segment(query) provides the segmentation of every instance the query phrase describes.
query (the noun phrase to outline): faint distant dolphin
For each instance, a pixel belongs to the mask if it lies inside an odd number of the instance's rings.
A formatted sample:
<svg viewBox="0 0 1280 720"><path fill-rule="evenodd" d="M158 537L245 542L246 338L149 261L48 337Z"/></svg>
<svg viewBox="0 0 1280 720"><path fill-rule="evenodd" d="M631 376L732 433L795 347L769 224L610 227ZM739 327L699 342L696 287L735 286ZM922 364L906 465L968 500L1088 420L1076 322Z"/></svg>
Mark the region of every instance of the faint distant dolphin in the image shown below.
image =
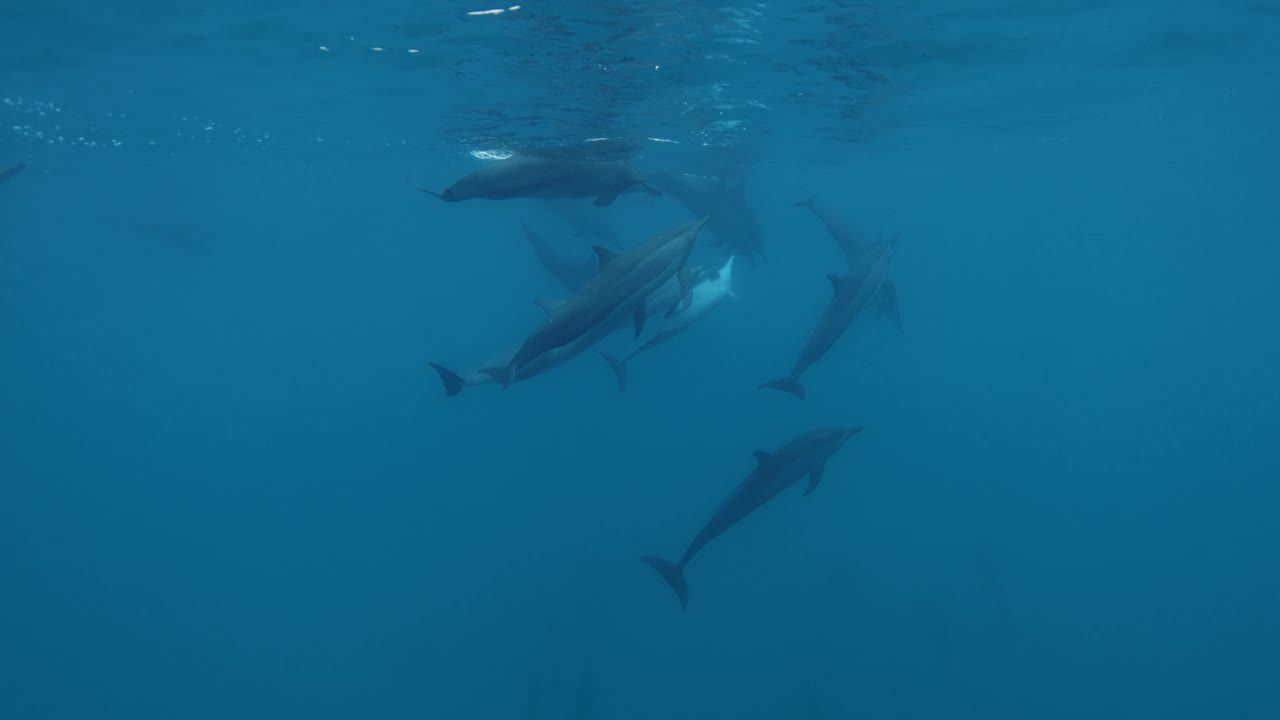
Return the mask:
<svg viewBox="0 0 1280 720"><path fill-rule="evenodd" d="M881 241L872 246L846 276L828 275L833 287L833 295L788 376L762 384L759 388L770 388L792 393L803 400L806 391L799 380L801 374L820 359L844 333L861 311L878 295L889 270L895 241Z"/></svg>
<svg viewBox="0 0 1280 720"><path fill-rule="evenodd" d="M822 479L826 463L847 441L862 430L861 426L849 429L825 429L812 431L792 439L772 454L762 451L754 452L758 465L727 499L693 539L678 564L657 557L647 556L640 559L654 568L675 592L683 608L687 608L688 592L683 570L698 552L713 540L806 475L810 478L805 495L812 493Z"/></svg>
<svg viewBox="0 0 1280 720"><path fill-rule="evenodd" d="M516 198L596 198L593 204L603 206L611 203L623 192L647 192L657 195L662 193L647 184L642 176L627 162L620 160L575 159L553 154L521 153L504 160L495 161L463 177L440 193L421 187L417 189L450 202L479 198L497 200Z"/></svg>
<svg viewBox="0 0 1280 720"><path fill-rule="evenodd" d="M733 252L743 256L749 262L754 262L757 255L763 258L763 241L758 222L746 199L744 179L740 178L731 186L726 178L683 173L659 173L652 177L653 182L664 191L677 199L696 216L709 216L708 228L715 234L720 244L724 244Z"/></svg>
<svg viewBox="0 0 1280 720"><path fill-rule="evenodd" d="M521 223L526 237L543 268L563 286L566 291L575 292L595 274L597 267L596 256L583 248L583 254L575 259L555 249L552 245L532 231L528 226Z"/></svg>
<svg viewBox="0 0 1280 720"><path fill-rule="evenodd" d="M0 172L0 184L4 183L24 170L26 167L24 163L19 163Z"/></svg>
<svg viewBox="0 0 1280 720"><path fill-rule="evenodd" d="M859 264L861 257L871 248L871 243L865 241L841 218L823 207L818 205L810 198L795 204L810 209L824 225L835 242L845 256L850 270ZM884 315L890 319L901 333L903 328L898 302L896 287L891 278L886 277L879 292L872 304Z"/></svg>
<svg viewBox="0 0 1280 720"><path fill-rule="evenodd" d="M615 248L619 246L617 235L613 228L598 211L594 211L580 200L551 198L541 200L543 206L577 231L576 235L597 244L603 244Z"/></svg>
<svg viewBox="0 0 1280 720"><path fill-rule="evenodd" d="M701 269L696 274L698 280L692 291L690 304L664 321L658 332L620 358L603 351L599 353L614 371L620 390L625 390L627 375L627 362L633 357L682 333L721 304L727 298L736 297L732 290L732 267L735 256L731 255L719 270Z"/></svg>
<svg viewBox="0 0 1280 720"><path fill-rule="evenodd" d="M681 301L685 303L694 282L685 265L699 232L707 220L703 219L672 228L620 254L599 246L594 247L599 259L600 270L570 298L549 313L547 320L530 334L507 364L483 369L505 386L519 377L522 365L539 362L540 355L559 352L564 347L574 347L575 354L607 334L615 317L632 316L637 336L643 331L646 315L646 298L673 277L680 278ZM673 314L676 309L674 305L667 314Z"/></svg>

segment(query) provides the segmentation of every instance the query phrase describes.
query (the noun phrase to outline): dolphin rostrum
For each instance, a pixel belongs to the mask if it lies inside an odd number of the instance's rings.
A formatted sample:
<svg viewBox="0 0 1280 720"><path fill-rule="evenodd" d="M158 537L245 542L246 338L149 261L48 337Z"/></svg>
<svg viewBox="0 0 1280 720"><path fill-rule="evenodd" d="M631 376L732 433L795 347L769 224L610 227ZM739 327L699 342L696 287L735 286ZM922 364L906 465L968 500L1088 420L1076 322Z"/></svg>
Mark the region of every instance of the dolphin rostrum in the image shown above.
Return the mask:
<svg viewBox="0 0 1280 720"><path fill-rule="evenodd" d="M636 355L679 335L721 304L725 299L735 297L732 288L732 268L735 256L731 255L719 270L701 269L696 273L697 283L692 289L690 303L665 320L660 330L644 342L621 357L603 351L598 352L614 371L620 390L625 390L627 375L627 361Z"/></svg>
<svg viewBox="0 0 1280 720"><path fill-rule="evenodd" d="M858 264L845 276L829 275L833 290L833 294L788 376L762 384L759 388L770 388L792 393L803 400L806 391L799 380L801 374L820 359L844 333L853 321L877 296L889 271L895 241L881 241L872 245L858 260Z"/></svg>
<svg viewBox="0 0 1280 720"><path fill-rule="evenodd" d="M808 432L789 441L773 453L758 451L754 453L757 463L755 469L745 478L692 540L678 564L653 556L641 557L642 561L654 568L675 592L683 608L687 608L688 592L684 569L706 545L806 475L810 477L804 495L810 495L821 481L827 461L852 437L862 431L862 426L848 429L834 428Z"/></svg>
<svg viewBox="0 0 1280 720"><path fill-rule="evenodd" d="M715 235L718 241L753 264L757 255L763 258L763 245L762 234L756 217L747 201L744 181L740 176L732 186L725 177L712 177L687 173L660 173L652 177L653 183L686 206L695 216L710 216L708 227Z"/></svg>
<svg viewBox="0 0 1280 720"><path fill-rule="evenodd" d="M24 170L26 167L24 163L19 163L10 167L0 171L0 184L4 183Z"/></svg>
<svg viewBox="0 0 1280 720"><path fill-rule="evenodd" d="M601 206L610 204L623 192L647 192L657 195L662 193L646 183L643 177L628 163L622 160L578 159L543 153L520 153L503 160L495 161L466 175L440 193L418 186L419 190L450 202L481 198L495 200L518 198L595 198L594 205Z"/></svg>
<svg viewBox="0 0 1280 720"><path fill-rule="evenodd" d="M820 220L845 256L851 271L859 263L861 258L871 246L841 218L830 211L824 206L818 205L811 198L795 204L800 207L806 207ZM897 297L896 287L891 278L886 277L873 304L880 313L890 319L901 333L903 328Z"/></svg>
<svg viewBox="0 0 1280 720"><path fill-rule="evenodd" d="M583 249L584 255L574 258L558 250L549 242L535 233L526 225L522 223L525 236L543 268L568 292L574 292L587 282L595 273L597 268L596 255Z"/></svg>
<svg viewBox="0 0 1280 720"><path fill-rule="evenodd" d="M646 298L675 276L679 278L681 303L687 304L693 281L685 265L699 231L707 220L701 219L672 228L620 254L600 246L594 247L599 263L599 271L570 298L550 309L546 321L531 333L506 365L482 369L505 386L519 378L522 366L537 362L540 356L569 346L576 354L607 334L616 318L632 316L637 336L643 331L646 315ZM673 314L679 304L673 304L667 315Z"/></svg>

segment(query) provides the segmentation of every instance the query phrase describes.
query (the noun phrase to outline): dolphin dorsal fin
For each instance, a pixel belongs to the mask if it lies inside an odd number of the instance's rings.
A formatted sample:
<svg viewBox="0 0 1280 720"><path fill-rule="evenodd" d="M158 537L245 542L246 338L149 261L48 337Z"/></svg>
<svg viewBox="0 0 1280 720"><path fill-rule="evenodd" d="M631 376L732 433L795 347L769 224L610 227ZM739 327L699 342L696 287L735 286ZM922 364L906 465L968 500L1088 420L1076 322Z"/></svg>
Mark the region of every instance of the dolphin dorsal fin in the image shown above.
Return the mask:
<svg viewBox="0 0 1280 720"><path fill-rule="evenodd" d="M771 459L771 455L767 452L762 450L757 450L752 453L759 464L763 464L767 462Z"/></svg>
<svg viewBox="0 0 1280 720"><path fill-rule="evenodd" d="M547 315L551 315L554 311L564 304L564 300L560 299L538 298L533 303L543 310Z"/></svg>
<svg viewBox="0 0 1280 720"><path fill-rule="evenodd" d="M604 269L618 257L619 253L611 249L597 245L593 245L592 249L596 256L599 269Z"/></svg>

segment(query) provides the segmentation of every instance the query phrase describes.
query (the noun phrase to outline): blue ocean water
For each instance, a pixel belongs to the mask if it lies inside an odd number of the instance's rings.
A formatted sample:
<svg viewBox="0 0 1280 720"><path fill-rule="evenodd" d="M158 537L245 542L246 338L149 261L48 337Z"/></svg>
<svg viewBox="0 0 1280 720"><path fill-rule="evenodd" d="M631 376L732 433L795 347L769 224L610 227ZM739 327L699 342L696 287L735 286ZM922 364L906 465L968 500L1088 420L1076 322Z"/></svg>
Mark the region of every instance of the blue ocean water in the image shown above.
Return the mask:
<svg viewBox="0 0 1280 720"><path fill-rule="evenodd" d="M25 165L0 185L0 718L1279 718L1280 396L1280 202L1280 5L1260 1L746 3L532 0L526 4L147 0L0 2L0 169ZM764 260L734 262L734 297L683 335L632 360L625 393L593 351L509 389L482 384L448 398L428 361L467 372L516 345L543 320L532 300L565 294L529 249L521 224L580 258L592 243L537 200L438 202L410 185L439 189L509 153L578 144L595 137L626 141L638 172L738 176L761 231ZM872 239L897 237L892 265L903 329L868 311L804 377L806 399L755 388L789 369L847 265L831 235L799 202L811 197ZM766 452L811 429L864 426L830 462L815 493L791 489L713 542L689 567L686 610L640 556L674 558ZM628 247L692 217L669 194L624 194L605 208L577 202ZM723 252L709 231L693 251L701 264ZM598 343L614 353L630 347L627 329Z"/></svg>

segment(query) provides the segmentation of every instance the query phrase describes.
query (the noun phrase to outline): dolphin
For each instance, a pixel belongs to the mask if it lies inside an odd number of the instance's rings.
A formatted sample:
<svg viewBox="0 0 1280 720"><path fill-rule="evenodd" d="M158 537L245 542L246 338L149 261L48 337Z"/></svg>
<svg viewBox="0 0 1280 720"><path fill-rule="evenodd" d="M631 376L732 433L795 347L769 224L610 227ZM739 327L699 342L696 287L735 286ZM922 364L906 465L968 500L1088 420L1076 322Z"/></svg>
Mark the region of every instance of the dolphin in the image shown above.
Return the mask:
<svg viewBox="0 0 1280 720"><path fill-rule="evenodd" d="M619 317L632 316L637 336L642 333L647 313L645 299L674 276L680 279L680 303L687 305L689 292L694 283L685 264L699 232L706 222L706 218L676 226L620 254L600 246L594 246L600 270L571 297L550 310L546 321L529 335L507 364L482 369L505 386L518 378L524 365L537 362L540 356L566 346L573 348L575 354L607 334L613 321ZM679 304L673 304L667 315L673 315Z"/></svg>
<svg viewBox="0 0 1280 720"><path fill-rule="evenodd" d="M575 236L589 240L594 244L603 244L610 247L619 247L619 242L615 230L598 212L594 212L584 203L578 200L552 198L542 199L541 203L546 209L576 230Z"/></svg>
<svg viewBox="0 0 1280 720"><path fill-rule="evenodd" d="M741 177L731 186L725 177L715 177L684 173L661 173L653 176L652 180L658 187L678 200L696 216L710 216L708 227L716 235L718 242L751 262L755 261L756 256L763 258L763 245L762 234L757 220L747 201L745 193L745 182Z"/></svg>
<svg viewBox="0 0 1280 720"><path fill-rule="evenodd" d="M494 376L485 372L484 368L502 367L509 364L519 348L516 346L482 364L479 369L463 372L457 372L441 364L428 362L440 377L447 396L451 397L460 393L465 387L498 383ZM538 361L523 365L511 379L511 383L530 379L571 359L588 347L595 339L588 337L539 356ZM673 277L645 300L648 313L663 313L681 299L681 291L678 279ZM605 335L615 332L631 322L631 318L620 314L612 320L606 330ZM539 300L534 302L549 314L560 304L553 300Z"/></svg>
<svg viewBox="0 0 1280 720"><path fill-rule="evenodd" d="M841 218L809 198L794 204L799 207L806 207L821 221L846 258L850 270L856 266L871 244L863 240L858 233ZM877 310L892 321L900 333L903 329L896 288L891 278L886 277L873 303Z"/></svg>
<svg viewBox="0 0 1280 720"><path fill-rule="evenodd" d="M754 453L757 463L755 469L745 478L692 540L678 564L653 556L641 557L642 561L655 569L675 592L683 609L688 605L688 592L683 570L706 545L806 475L810 477L804 495L810 495L821 481L827 462L849 439L862 431L862 426L847 429L837 428L812 431L792 439L772 454L758 450Z"/></svg>
<svg viewBox="0 0 1280 720"><path fill-rule="evenodd" d="M526 239L532 248L543 268L568 292L574 292L588 281L596 273L597 263L595 255L589 252L575 259L559 251L544 239L535 233L526 225L522 223Z"/></svg>
<svg viewBox="0 0 1280 720"><path fill-rule="evenodd" d="M770 388L792 393L801 399L805 398L805 390L799 381L800 375L822 357L844 333L859 313L873 301L881 289L890 267L895 241L881 241L871 246L846 276L828 275L834 292L788 376L761 384L758 388Z"/></svg>
<svg viewBox="0 0 1280 720"><path fill-rule="evenodd" d="M27 167L24 163L19 163L10 167L0 171L0 184L4 183L21 172Z"/></svg>
<svg viewBox="0 0 1280 720"><path fill-rule="evenodd" d="M636 355L681 334L728 298L737 298L732 289L732 268L735 256L730 255L722 267L717 270L700 269L695 275L698 280L691 292L691 299L688 306L680 309L663 323L661 330L620 358L605 351L598 352L614 371L620 390L625 390L627 375L627 361Z"/></svg>
<svg viewBox="0 0 1280 720"><path fill-rule="evenodd" d="M659 196L661 192L647 184L642 176L628 163L622 160L576 159L548 153L525 152L490 164L466 175L440 193L418 186L419 190L449 202L480 198L495 200L518 198L595 198L593 205L602 206L610 204L623 192L648 192Z"/></svg>

